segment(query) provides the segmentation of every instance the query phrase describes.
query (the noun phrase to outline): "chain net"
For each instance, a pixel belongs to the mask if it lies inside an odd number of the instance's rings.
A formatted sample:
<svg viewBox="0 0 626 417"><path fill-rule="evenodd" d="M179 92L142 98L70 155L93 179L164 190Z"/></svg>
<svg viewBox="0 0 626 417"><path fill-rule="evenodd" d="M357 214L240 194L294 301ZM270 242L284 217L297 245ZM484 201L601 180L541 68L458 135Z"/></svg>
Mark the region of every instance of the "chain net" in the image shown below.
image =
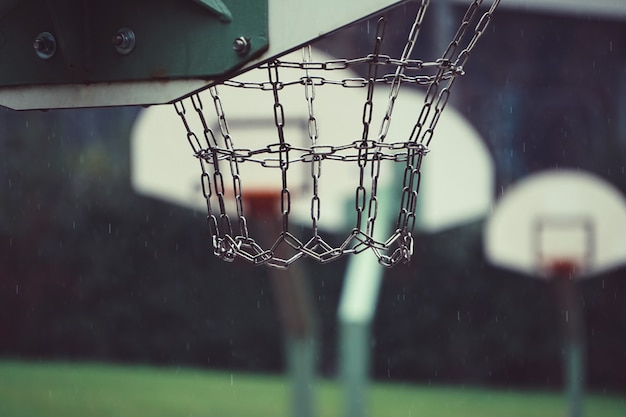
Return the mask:
<svg viewBox="0 0 626 417"><path fill-rule="evenodd" d="M416 221L422 161L428 152L435 128L448 101L454 80L464 74L464 66L478 40L484 32L500 0L494 0L486 11L481 11L482 0L475 0L469 6L452 40L440 58L430 61L414 59L412 55L429 2L422 0L400 57L394 58L382 52L386 23L385 16L378 20L370 53L359 58L314 60L310 46L304 47L298 60L292 54L265 63L250 71L259 78L229 79L207 88L203 102L200 92L175 102L174 106L186 130L186 137L200 166L201 187L208 211L207 220L215 255L227 261L242 258L254 264L283 268L306 256L325 264L347 254L371 250L382 265L389 267L410 260L413 250L413 229ZM250 144L242 144L228 122L223 92L230 89L257 92L265 97L274 134L272 139L260 138ZM355 110L359 118L358 133L325 142L318 116L320 91L332 87L361 91L362 102L357 109L342 109L341 119L345 119L344 111ZM350 218L352 225L345 238L339 240L324 233L322 223L324 216L333 214L324 211L324 191L321 186L322 171L337 182L351 182L353 209ZM390 128L401 87L424 89L419 102L412 103L413 119L409 127L400 135L390 135ZM304 114L294 121L284 106L285 91L298 88ZM271 184L250 184L257 174L244 179L244 168L247 164L277 173ZM308 225L294 222L293 200L296 193L307 201ZM397 172L391 186L398 192L383 195L381 174L385 172ZM276 214L258 209L263 189L274 191L269 204ZM288 129L289 124L303 124L306 141L296 140ZM350 164L354 177L344 178L330 164ZM270 222L277 226L260 228L260 237L253 237L253 223L264 224ZM254 95L245 102L246 107L259 106L261 102ZM295 171L308 173L303 178L293 181ZM254 121L244 120L248 130L255 130ZM374 104L382 112L375 122ZM385 171L382 167L388 164L398 168ZM355 76L357 67L365 77ZM390 205L392 209L383 210L382 205ZM376 227L377 222L389 224Z"/></svg>

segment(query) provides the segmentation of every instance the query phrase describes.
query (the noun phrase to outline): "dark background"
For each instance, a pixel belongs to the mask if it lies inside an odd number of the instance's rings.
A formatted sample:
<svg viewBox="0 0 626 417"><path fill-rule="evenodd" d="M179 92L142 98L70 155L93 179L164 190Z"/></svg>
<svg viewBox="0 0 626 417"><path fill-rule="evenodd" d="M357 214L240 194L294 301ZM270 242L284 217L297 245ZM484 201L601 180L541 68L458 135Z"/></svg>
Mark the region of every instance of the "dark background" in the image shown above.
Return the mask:
<svg viewBox="0 0 626 417"><path fill-rule="evenodd" d="M276 372L283 369L281 330L266 270L238 262L229 265L213 257L203 214L137 195L130 186L129 134L139 108L113 108L24 112L0 109L0 356L7 358L90 360L238 369ZM626 26L623 21L571 15L535 14L501 9L470 59L466 76L456 82L452 105L462 112L483 135L496 163L495 196L532 172L557 167L571 167L591 171L626 192ZM563 319L552 285L489 266L482 253L482 220L436 234L418 236L413 262L387 271L373 329L373 371L376 378L422 382L545 387L561 387L562 338L558 330ZM626 392L626 270L617 270L580 282L586 320L588 383L593 389ZM310 286L319 318L320 344L319 368L324 375L333 376L336 369L336 313L345 265L345 260L324 266L304 261L311 274ZM322 46L339 57L371 40L360 25ZM425 26L420 52L431 53L435 30ZM391 51L402 46L406 34L388 35L386 42ZM459 20L463 10L454 9L454 22ZM391 15L401 20L402 11Z"/></svg>

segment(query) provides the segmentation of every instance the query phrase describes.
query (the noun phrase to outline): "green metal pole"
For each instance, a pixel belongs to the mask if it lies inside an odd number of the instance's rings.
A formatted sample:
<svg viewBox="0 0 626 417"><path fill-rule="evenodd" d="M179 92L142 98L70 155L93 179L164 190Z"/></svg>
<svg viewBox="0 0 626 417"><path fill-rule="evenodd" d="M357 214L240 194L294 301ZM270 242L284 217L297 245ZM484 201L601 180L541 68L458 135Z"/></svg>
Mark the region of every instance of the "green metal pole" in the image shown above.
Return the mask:
<svg viewBox="0 0 626 417"><path fill-rule="evenodd" d="M367 252L351 259L346 276L339 312L340 330L339 340L340 354L340 375L344 390L345 417L365 417L367 408L366 395L368 383L370 366L371 324L374 314L383 273L383 267L379 265L376 257L372 252Z"/></svg>
<svg viewBox="0 0 626 417"><path fill-rule="evenodd" d="M367 389L369 377L371 344L371 325L376 309L381 284L384 273L384 267L378 263L378 259L372 251L365 251L357 256L353 256L348 264L338 312L338 318L340 325L339 343L340 375L344 389L345 417L366 417L367 401ZM378 197L382 203L379 210L376 228L378 234L388 236L391 228L392 216L391 204L396 200L388 187L381 190ZM391 184L395 173L391 169Z"/></svg>
<svg viewBox="0 0 626 417"><path fill-rule="evenodd" d="M286 342L288 368L291 384L291 415L295 417L313 417L315 414L315 400L314 395L316 343L314 336L304 337L296 337L288 334Z"/></svg>
<svg viewBox="0 0 626 417"><path fill-rule="evenodd" d="M585 376L584 353L584 332L583 313L580 298L580 291L577 282L570 276L568 277L557 277L557 290L561 307L564 312L564 330L565 346L564 367L566 390L567 405L568 409L567 414L568 417L582 417L584 405L584 382Z"/></svg>

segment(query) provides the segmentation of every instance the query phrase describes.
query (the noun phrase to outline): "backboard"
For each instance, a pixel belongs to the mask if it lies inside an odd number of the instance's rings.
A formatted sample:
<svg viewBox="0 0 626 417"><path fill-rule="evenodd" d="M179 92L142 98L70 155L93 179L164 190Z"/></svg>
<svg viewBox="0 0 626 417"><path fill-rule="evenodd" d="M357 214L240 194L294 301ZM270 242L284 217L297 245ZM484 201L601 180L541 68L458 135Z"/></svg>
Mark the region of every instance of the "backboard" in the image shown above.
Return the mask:
<svg viewBox="0 0 626 417"><path fill-rule="evenodd" d="M0 105L15 109L43 109L168 103L221 79L284 53L357 20L401 1L395 0L360 0L356 2L338 2L330 0L257 0L251 1L229 0L113 0L105 2L92 2L80 0L5 0L0 3L0 25L3 29L0 45L0 59L11 64L0 67Z"/></svg>
<svg viewBox="0 0 626 417"><path fill-rule="evenodd" d="M495 207L485 226L484 246L487 259L495 265L537 277L548 278L552 269L567 265L576 265L576 277L586 277L626 264L626 203L621 193L610 184L592 174L574 170L563 169L534 174L505 192Z"/></svg>

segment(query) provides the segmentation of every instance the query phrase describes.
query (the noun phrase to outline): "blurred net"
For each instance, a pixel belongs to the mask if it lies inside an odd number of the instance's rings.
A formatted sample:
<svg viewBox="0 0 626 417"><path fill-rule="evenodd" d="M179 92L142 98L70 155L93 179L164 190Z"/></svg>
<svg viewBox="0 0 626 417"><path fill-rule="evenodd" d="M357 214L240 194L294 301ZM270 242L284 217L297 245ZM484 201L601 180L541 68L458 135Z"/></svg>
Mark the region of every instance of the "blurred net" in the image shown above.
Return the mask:
<svg viewBox="0 0 626 417"><path fill-rule="evenodd" d="M413 230L418 210L418 196L422 161L427 153L437 124L450 96L451 88L456 78L464 74L464 66L477 42L490 22L499 0L494 0L486 11L480 9L482 1L474 1L469 5L453 38L440 58L430 61L412 58L413 52L429 2L422 1L411 25L400 58L385 55L382 49L387 20L384 16L378 20L370 53L359 58L316 60L309 44L299 54L293 53L265 63L236 79L229 79L173 104L185 127L187 139L200 166L202 192L208 211L208 223L215 255L227 261L242 258L254 264L283 268L306 256L322 263L333 261L345 254L373 251L382 265L389 267L410 260L413 250ZM250 98L233 106L264 107L274 133L271 140L261 137L248 141L242 140L228 122L224 93L228 90L242 90L250 93ZM322 220L333 208L325 209L325 191L321 185L322 173L338 182L350 182L352 206L350 218L352 223L346 237L337 242L322 233ZM346 104L335 117L358 128L348 138L342 133L320 134L320 92L332 89L331 100L339 100L337 88L361 91L361 104L355 109ZM406 85L425 90L419 101L410 103L414 117L400 132L391 128L401 89ZM259 239L251 236L251 219L255 222L276 222L276 236L269 236L266 228ZM307 225L294 221L294 196L307 201ZM260 174L246 173L246 166L252 166L277 174L263 183L253 182ZM288 126L302 124L307 137L305 141L296 140ZM350 165L352 174L344 179L332 164ZM383 173L390 177L384 188L392 188L397 192L382 195ZM302 114L291 116L288 108L305 107ZM298 88L298 102L285 93ZM263 195L263 213L258 213L259 201L255 196ZM295 171L307 174L294 181ZM354 76L359 72L367 76Z"/></svg>

